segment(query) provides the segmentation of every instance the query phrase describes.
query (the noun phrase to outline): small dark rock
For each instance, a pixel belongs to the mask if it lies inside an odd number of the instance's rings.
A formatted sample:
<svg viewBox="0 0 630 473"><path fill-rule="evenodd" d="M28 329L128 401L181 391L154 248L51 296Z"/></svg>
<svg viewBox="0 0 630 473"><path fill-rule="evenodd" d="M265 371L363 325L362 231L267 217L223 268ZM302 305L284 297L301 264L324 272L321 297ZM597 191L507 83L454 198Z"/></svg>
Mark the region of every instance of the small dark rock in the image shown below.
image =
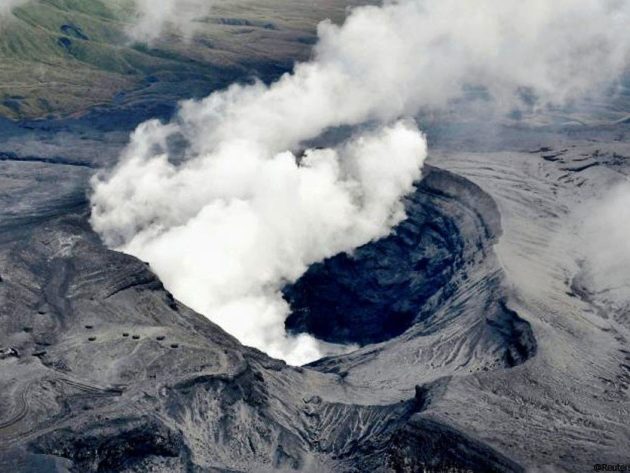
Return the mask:
<svg viewBox="0 0 630 473"><path fill-rule="evenodd" d="M18 350L12 347L10 347L4 350L0 350L0 361L1 359L10 358L8 357L20 358L20 354Z"/></svg>
<svg viewBox="0 0 630 473"><path fill-rule="evenodd" d="M65 37L59 37L57 41L58 46L59 46L68 51L70 51L71 45L72 47L72 42L69 38Z"/></svg>
<svg viewBox="0 0 630 473"><path fill-rule="evenodd" d="M322 401L321 397L316 395L313 396L307 399L303 399L306 404L312 404L319 405Z"/></svg>
<svg viewBox="0 0 630 473"><path fill-rule="evenodd" d="M65 24L60 27L60 31L66 35L79 39L86 40L90 39L85 35L80 27L70 24Z"/></svg>

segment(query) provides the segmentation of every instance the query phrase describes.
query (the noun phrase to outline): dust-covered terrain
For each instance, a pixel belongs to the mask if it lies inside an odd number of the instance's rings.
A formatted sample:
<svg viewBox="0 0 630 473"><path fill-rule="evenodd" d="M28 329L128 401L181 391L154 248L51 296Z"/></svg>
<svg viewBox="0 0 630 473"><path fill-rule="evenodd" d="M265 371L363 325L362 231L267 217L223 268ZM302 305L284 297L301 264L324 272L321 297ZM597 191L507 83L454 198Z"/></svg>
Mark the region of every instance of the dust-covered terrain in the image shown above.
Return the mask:
<svg viewBox="0 0 630 473"><path fill-rule="evenodd" d="M419 118L429 138L429 156L420 181L404 201L407 216L389 236L312 265L301 278L281 289L292 310L284 326L290 334L306 333L326 342L357 345L357 350L296 368L243 344L169 293L148 263L107 248L90 226L89 179L100 169L113 166L134 127L149 116L169 117L178 99L205 94L233 79L246 80L254 70L271 80L290 68L293 60L308 57L316 23L326 17L342 18L344 2L259 2L249 10L237 2L214 11L191 47L162 38L147 50L117 43L121 10L104 10L100 2L46 0L19 8L8 30L0 30L0 52L20 58L0 72L4 96L0 131L0 472L252 472L281 471L328 472L567 472L592 471L595 464L630 463L630 317L629 248L617 233L630 171L630 103L625 86L613 97L566 111L491 121L448 114ZM41 45L55 49L41 90L30 84ZM263 46L281 40L283 48Z"/></svg>

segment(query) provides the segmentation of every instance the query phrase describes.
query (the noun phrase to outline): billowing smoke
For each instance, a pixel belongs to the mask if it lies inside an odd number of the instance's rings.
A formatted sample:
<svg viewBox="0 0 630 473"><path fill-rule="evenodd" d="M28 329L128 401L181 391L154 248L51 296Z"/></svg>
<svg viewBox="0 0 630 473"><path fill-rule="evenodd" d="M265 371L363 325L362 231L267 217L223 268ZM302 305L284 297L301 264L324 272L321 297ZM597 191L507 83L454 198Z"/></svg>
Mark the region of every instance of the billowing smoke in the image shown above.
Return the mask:
<svg viewBox="0 0 630 473"><path fill-rule="evenodd" d="M133 40L150 43L159 37L169 28L178 33L183 34L185 38L190 38L195 32L199 20L208 14L215 0L135 0L137 12L137 19L128 27L128 32Z"/></svg>
<svg viewBox="0 0 630 473"><path fill-rule="evenodd" d="M624 1L608 0L404 0L387 2L381 7L363 7L353 10L342 27L324 21L318 28L319 40L310 62L298 65L274 84L235 85L200 101L185 101L171 123L146 122L135 131L119 165L108 175L94 179L92 224L108 245L148 261L175 296L236 335L240 340L294 363L303 363L340 348L322 345L308 336L292 337L284 333L284 322L289 310L279 292L284 283L294 281L313 263L385 236L405 216L401 199L413 189L426 154L424 138L408 118L423 110L439 110L452 105L470 90L482 90L484 99L510 111L526 97L528 106L558 105L580 97L618 77L627 62L630 40L627 30L630 4ZM298 150L328 129L340 126L361 126L349 140L331 148ZM185 159L170 154L169 138L182 136L188 144Z"/></svg>
<svg viewBox="0 0 630 473"><path fill-rule="evenodd" d="M322 346L309 336L291 338L284 335L284 320L290 311L279 292L284 282L296 280L313 263L386 235L405 216L400 198L411 190L425 155L425 142L412 123L400 122L358 136L337 148L307 150L299 160L289 151L279 152L273 143L263 144L263 136L256 138L254 133L236 134L218 141L215 147L205 141L196 145L207 147L203 153L178 166L169 162L165 154L154 154L154 147L176 127L150 122L136 130L126 158L110 179L95 182L93 224L108 244L148 261L178 298L209 317L244 342L297 364L321 357Z"/></svg>
<svg viewBox="0 0 630 473"><path fill-rule="evenodd" d="M574 233L581 236L577 248L577 253L582 255L582 283L600 298L614 302L622 301L625 306L630 291L630 274L627 269L630 265L630 245L628 236L630 235L630 182L612 186L602 197L583 205L579 213L580 218L578 228Z"/></svg>

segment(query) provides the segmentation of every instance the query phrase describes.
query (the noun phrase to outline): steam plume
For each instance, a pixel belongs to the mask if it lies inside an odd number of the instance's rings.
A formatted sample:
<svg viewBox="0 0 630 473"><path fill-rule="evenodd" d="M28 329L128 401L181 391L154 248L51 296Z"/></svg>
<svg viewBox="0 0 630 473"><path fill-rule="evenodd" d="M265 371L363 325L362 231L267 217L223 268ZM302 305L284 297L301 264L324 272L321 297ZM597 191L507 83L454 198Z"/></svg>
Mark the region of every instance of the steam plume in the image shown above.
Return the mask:
<svg viewBox="0 0 630 473"><path fill-rule="evenodd" d="M182 34L187 38L191 37L195 32L197 20L208 14L215 0L132 0L135 6L137 16L127 29L128 33L133 40L150 43L162 36L167 28ZM0 20L11 15L14 8L33 1L34 0L0 0Z"/></svg>
<svg viewBox="0 0 630 473"><path fill-rule="evenodd" d="M583 276L588 287L601 298L616 302L619 306L626 305L630 291L630 275L627 269L630 264L630 246L627 239L630 234L630 183L626 182L613 186L604 192L602 197L586 204L580 209L578 231L573 232L582 236L576 246L578 250L583 256L584 271Z"/></svg>
<svg viewBox="0 0 630 473"><path fill-rule="evenodd" d="M626 32L630 13L630 3L613 0L477 0L403 0L353 10L342 27L325 21L318 27L319 39L311 62L302 64L273 84L234 85L201 101L185 101L171 123L148 122L137 128L121 161L111 174L94 179L92 224L108 245L147 260L179 299L211 318L245 342L294 363L303 363L335 350L306 336L295 338L285 335L282 325L289 309L278 292L282 285L299 277L310 264L384 236L405 217L401 199L412 190L426 154L425 139L410 120L399 120L423 110L448 108L470 88L483 89L485 98L503 109L517 107L524 95L538 107L561 104L597 89L619 75L627 61L630 39ZM308 149L302 158L292 153L333 126L368 124L372 128L331 149ZM184 137L189 144L183 163L169 155L168 139L176 134Z"/></svg>
<svg viewBox="0 0 630 473"><path fill-rule="evenodd" d="M11 14L14 8L26 3L30 0L2 0L0 3L0 21L5 17Z"/></svg>
<svg viewBox="0 0 630 473"><path fill-rule="evenodd" d="M196 21L209 13L214 0L135 0L138 17L128 30L131 37L135 40L149 43L161 36L168 26L188 38L195 33Z"/></svg>

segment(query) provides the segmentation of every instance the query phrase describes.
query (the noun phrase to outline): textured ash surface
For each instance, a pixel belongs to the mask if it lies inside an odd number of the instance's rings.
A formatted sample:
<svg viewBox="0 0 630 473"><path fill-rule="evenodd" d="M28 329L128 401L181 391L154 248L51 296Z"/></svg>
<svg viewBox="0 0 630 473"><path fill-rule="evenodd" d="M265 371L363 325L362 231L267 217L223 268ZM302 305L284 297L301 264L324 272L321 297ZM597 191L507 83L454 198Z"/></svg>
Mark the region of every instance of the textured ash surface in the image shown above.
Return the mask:
<svg viewBox="0 0 630 473"><path fill-rule="evenodd" d="M15 349L0 359L2 471L275 471L421 471L422 466L443 472L450 467L480 471L519 471L551 465L547 471L585 471L597 462L627 460L628 367L627 320L624 314L603 319L596 294L580 299L571 288L581 268L573 245L557 238L572 221L572 207L591 198L599 189L625 178L630 147L623 141L610 140L607 128L558 133L505 129L505 143L497 143L494 151L459 151L450 143L434 146L433 166L408 201L409 217L389 238L315 266L287 293L300 295L302 327L319 327L344 340L364 343L403 308L409 314L391 337L342 357L321 360L306 368L294 368L241 345L210 322L181 305L168 294L144 262L105 249L88 227L85 188L91 167L10 157L2 161L0 269L1 346ZM560 159L549 159L549 140L556 140ZM360 322L361 329L347 338L342 328ZM616 133L625 133L625 125L615 125Z"/></svg>

